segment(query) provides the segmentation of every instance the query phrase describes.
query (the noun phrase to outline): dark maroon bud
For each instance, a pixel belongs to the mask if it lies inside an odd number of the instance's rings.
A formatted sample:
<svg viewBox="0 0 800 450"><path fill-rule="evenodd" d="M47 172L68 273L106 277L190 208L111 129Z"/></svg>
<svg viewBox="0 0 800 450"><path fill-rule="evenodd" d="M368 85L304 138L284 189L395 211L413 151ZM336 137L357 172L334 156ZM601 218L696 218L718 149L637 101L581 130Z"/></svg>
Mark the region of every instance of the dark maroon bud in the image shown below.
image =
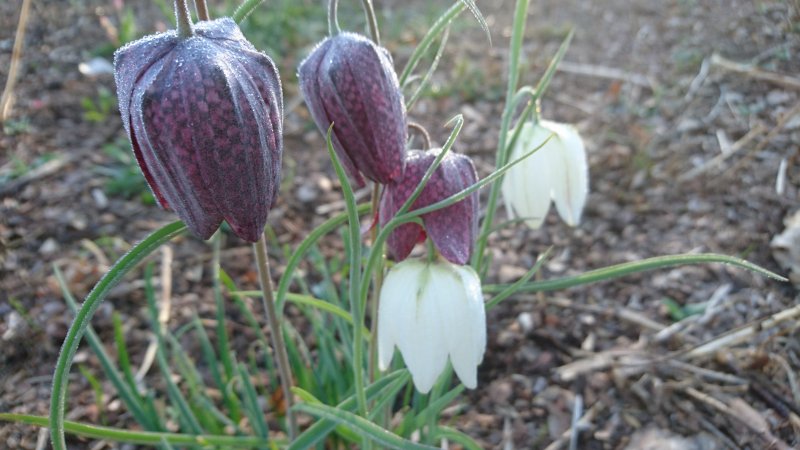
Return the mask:
<svg viewBox="0 0 800 450"><path fill-rule="evenodd" d="M207 240L225 219L236 234L246 241L254 242L258 240L266 223L268 212L275 202L280 183L283 103L279 76L273 61L247 41L233 20L224 18L195 24L193 37L180 37L175 31L149 36L127 45L116 52L114 63L120 113L139 165L149 185L162 207L174 210L194 234Z"/></svg>
<svg viewBox="0 0 800 450"><path fill-rule="evenodd" d="M387 246L390 256L399 261L408 257L416 243L424 240L426 231L442 256L454 264L468 264L477 235L478 213L478 197L476 191L462 200L444 208L422 215L423 228L416 223L404 223L393 230L387 240ZM474 165L469 157L449 152L434 172L420 195L411 206L410 211L431 205L447 198L469 187L478 181ZM394 183L386 186L380 205L379 216L381 226L385 226L396 214L415 189L441 149L434 149L427 151L412 150L408 154L405 171L402 177Z"/></svg>
<svg viewBox="0 0 800 450"><path fill-rule="evenodd" d="M389 54L385 49L377 46L364 36L351 33L340 33L321 42L299 66L298 73L300 88L316 125L325 135L333 122L332 144L344 168L359 186L364 186L363 176L380 183L387 184L400 176L404 167L407 132L405 104Z"/></svg>

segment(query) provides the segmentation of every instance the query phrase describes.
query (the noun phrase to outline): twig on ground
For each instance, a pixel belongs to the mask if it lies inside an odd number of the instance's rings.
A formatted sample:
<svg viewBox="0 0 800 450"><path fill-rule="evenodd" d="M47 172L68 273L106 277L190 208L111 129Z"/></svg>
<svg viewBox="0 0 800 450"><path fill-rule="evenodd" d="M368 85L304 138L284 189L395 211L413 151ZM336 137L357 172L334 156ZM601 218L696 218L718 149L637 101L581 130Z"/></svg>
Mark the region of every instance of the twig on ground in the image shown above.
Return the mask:
<svg viewBox="0 0 800 450"><path fill-rule="evenodd" d="M777 326L784 322L800 316L800 304L791 308L786 309L767 318L755 321L737 329L724 333L710 341L705 343L690 350L684 354L684 358L695 358L704 357L717 351L740 343L752 337L757 333Z"/></svg>
<svg viewBox="0 0 800 450"><path fill-rule="evenodd" d="M755 155L759 153L772 141L791 119L800 113L800 101L788 111L783 114L775 125L758 145L731 168L730 173L734 174L748 163Z"/></svg>
<svg viewBox="0 0 800 450"><path fill-rule="evenodd" d="M741 73L745 75L756 79L770 82L788 88L800 90L800 79L786 75L761 69L749 64L740 63L728 59L714 52L711 57L711 64L733 72Z"/></svg>
<svg viewBox="0 0 800 450"><path fill-rule="evenodd" d="M753 140L767 131L766 127L761 124L757 124L741 138L731 145L727 153L720 153L713 158L703 164L692 169L682 175L678 179L679 182L685 182L693 179L699 175L709 170L718 166L732 156L736 154L747 146Z"/></svg>
<svg viewBox="0 0 800 450"><path fill-rule="evenodd" d="M161 274L161 303L159 313L158 320L163 328L169 320L171 312L171 298L172 280L171 267L173 259L173 253L170 246L164 245L162 249ZM141 382L151 367L155 359L158 344L156 335L152 336L141 365L135 375L136 382Z"/></svg>
<svg viewBox="0 0 800 450"><path fill-rule="evenodd" d="M603 407L601 403L597 401L577 422L573 421L573 425L562 433L561 436L545 448L545 450L560 450L566 445L570 443L570 440L573 433L582 431L590 426L592 422ZM573 431L574 429L578 431Z"/></svg>
<svg viewBox="0 0 800 450"><path fill-rule="evenodd" d="M599 314L611 317L616 317L620 319L634 324L646 329L652 330L658 332L664 330L666 326L647 317L643 314L628 308L618 307L613 308L596 305L579 304L565 298L557 298L553 299L548 299L548 303L561 307Z"/></svg>
<svg viewBox="0 0 800 450"><path fill-rule="evenodd" d="M49 176L58 172L65 166L71 162L74 158L70 155L66 155L49 161L39 166L12 180L0 185L0 196L2 196L15 193L30 182Z"/></svg>
<svg viewBox="0 0 800 450"><path fill-rule="evenodd" d="M575 63L567 61L562 61L558 67L558 71L579 75L583 75L592 77L619 80L631 83L640 86L648 88L655 91L658 85L655 81L646 76L641 74L628 72L615 68L587 64Z"/></svg>
<svg viewBox="0 0 800 450"><path fill-rule="evenodd" d="M710 407L730 419L735 423L742 425L761 439L768 444L768 448L773 448L779 450L790 450L790 446L772 434L765 419L748 405L745 401L739 398L733 398L727 403L692 387L688 387L684 391L688 396L697 401Z"/></svg>

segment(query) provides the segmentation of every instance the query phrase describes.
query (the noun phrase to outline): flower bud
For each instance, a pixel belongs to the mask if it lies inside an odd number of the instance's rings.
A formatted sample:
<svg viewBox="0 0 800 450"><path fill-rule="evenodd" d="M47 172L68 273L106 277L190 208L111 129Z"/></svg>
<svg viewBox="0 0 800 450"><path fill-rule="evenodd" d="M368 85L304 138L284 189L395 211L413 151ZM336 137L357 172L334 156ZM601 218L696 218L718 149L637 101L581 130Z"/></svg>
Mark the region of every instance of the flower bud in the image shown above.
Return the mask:
<svg viewBox="0 0 800 450"><path fill-rule="evenodd" d="M332 122L332 144L344 168L359 186L364 186L364 177L386 185L403 173L407 135L406 113L402 93L388 52L361 35L343 32L322 41L299 66L298 73L300 89L316 125L325 135Z"/></svg>
<svg viewBox="0 0 800 450"><path fill-rule="evenodd" d="M579 134L572 126L548 121L542 121L537 124L525 123L510 156L512 161L540 146L538 150L515 166L508 170L502 182L502 192L509 214L513 217L525 219L525 223L532 228L539 228L545 219L552 199L562 219L570 226L576 226L579 222L588 192L588 168L584 144Z"/></svg>
<svg viewBox="0 0 800 450"><path fill-rule="evenodd" d="M272 60L247 41L233 20L225 18L196 24L193 37L180 37L175 31L149 36L129 44L116 52L114 63L120 113L139 165L149 185L162 207L174 210L193 233L204 239L210 238L224 218L238 236L250 242L258 241L266 223L268 212L275 202L280 182L282 147L282 94L278 72Z"/></svg>
<svg viewBox="0 0 800 450"><path fill-rule="evenodd" d="M444 369L449 358L458 377L467 388L477 387L477 367L482 361L486 346L486 325L485 310L479 277L471 267L454 265L443 261L432 263L417 259L409 259L396 265L388 272L381 289L378 316L378 356L380 369L386 370L391 363L395 346L399 349L410 372L416 388L423 394L429 392Z"/></svg>
<svg viewBox="0 0 800 450"><path fill-rule="evenodd" d="M469 261L477 234L478 214L478 194L474 192L464 199L449 206L421 215L424 229L415 223L404 223L393 230L387 240L387 248L391 256L398 260L402 260L408 257L416 243L424 240L427 232L436 247L443 257L456 264L465 264ZM449 152L441 161L419 196L410 207L409 211L425 207L445 199L474 184L477 180L477 175L470 157ZM404 174L395 183L387 185L380 202L379 217L381 226L385 226L394 216L414 191L427 170L442 149L433 149L426 151L413 150L408 153Z"/></svg>

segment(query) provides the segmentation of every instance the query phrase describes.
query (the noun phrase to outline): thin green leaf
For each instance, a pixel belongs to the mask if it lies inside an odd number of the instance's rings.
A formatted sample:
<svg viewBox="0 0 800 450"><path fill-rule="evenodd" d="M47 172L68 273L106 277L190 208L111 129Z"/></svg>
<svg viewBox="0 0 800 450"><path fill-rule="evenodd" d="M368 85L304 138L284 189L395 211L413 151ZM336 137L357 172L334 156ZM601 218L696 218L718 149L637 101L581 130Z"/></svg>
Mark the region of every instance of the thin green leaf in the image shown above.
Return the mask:
<svg viewBox="0 0 800 450"><path fill-rule="evenodd" d="M722 263L745 269L775 280L785 282L789 279L742 259L725 255L713 254L682 254L649 258L643 260L624 263L590 271L574 276L542 281L530 282L520 286L519 292L539 292L559 290L590 283L609 280L637 273L658 269L683 265ZM484 285L484 292L490 293L503 291L508 286L504 285Z"/></svg>
<svg viewBox="0 0 800 450"><path fill-rule="evenodd" d="M323 419L315 423L298 436L290 445L287 450L302 450L310 448L320 442L332 431L336 428L337 421ZM371 401L376 398L383 398L383 396L395 390L395 386L399 384L401 389L403 385L408 383L410 376L406 369L396 371L381 378L366 388L367 401ZM351 396L338 404L337 408L342 410L351 411L355 409L357 405L355 396ZM309 402L314 402L316 398L301 389L296 388L292 391L299 397L308 399Z"/></svg>
<svg viewBox="0 0 800 450"><path fill-rule="evenodd" d="M491 35L487 24L482 14L478 8L474 0L461 0L467 7L476 19L486 35L490 45L491 45Z"/></svg>
<svg viewBox="0 0 800 450"><path fill-rule="evenodd" d="M439 440L446 439L451 442L454 442L459 444L468 450L482 450L482 447L470 437L462 432L453 428L442 426L437 426L432 434L433 438Z"/></svg>
<svg viewBox="0 0 800 450"><path fill-rule="evenodd" d="M367 405L364 390L363 350L364 344L362 334L362 330L365 302L362 302L359 293L361 275L361 255L362 251L360 235L360 229L357 205L352 187L333 147L331 136L334 123L327 130L326 140L328 151L343 190L348 217L348 232L349 237L346 241L346 248L350 257L349 284L350 290L349 294L351 314L354 321L352 346L353 350L353 358L354 386L360 415L365 416L367 412Z"/></svg>
<svg viewBox="0 0 800 450"><path fill-rule="evenodd" d="M136 431L111 427L98 426L71 421L64 421L64 430L72 434L88 438L145 445L152 444L158 444L164 441L172 445L187 446L185 445L216 446L223 448L260 448L269 446L269 442L261 438L245 436L196 435L160 432ZM44 427L49 426L49 418L44 416L38 416L19 414L0 413L0 420Z"/></svg>
<svg viewBox="0 0 800 450"><path fill-rule="evenodd" d="M155 294L151 280L152 274L152 265L148 265L145 269L144 280L145 278L145 296L147 301L150 318L151 326L156 337L156 360L165 382L168 395L179 411L178 419L194 434L202 434L202 428L180 389L173 380L170 366L167 357L166 341L164 335L158 316L158 307L156 303Z"/></svg>
<svg viewBox="0 0 800 450"><path fill-rule="evenodd" d="M427 86L433 74L438 66L449 36L449 26L444 32L439 46L432 62L428 70L422 78L414 92L406 103L406 109L411 110Z"/></svg>
<svg viewBox="0 0 800 450"><path fill-rule="evenodd" d="M399 78L399 83L401 87L405 87L405 85L409 80L410 75L415 69L422 58L427 52L433 43L444 31L449 26L453 19L459 15L466 7L462 0L458 0L437 19L417 46L405 66Z"/></svg>
<svg viewBox="0 0 800 450"><path fill-rule="evenodd" d="M251 381L249 373L245 364L239 364L239 376L245 401L245 411L257 435L263 439L267 440L269 436L269 430L262 410L259 403L257 393Z"/></svg>
<svg viewBox="0 0 800 450"><path fill-rule="evenodd" d="M186 230L185 225L181 222L174 222L156 231L142 241L116 262L114 266L105 274L85 300L82 305L69 329L57 361L51 392L50 419L50 429L52 445L54 450L65 450L66 446L64 436L64 419L69 370L72 364L75 353L95 311L111 289L116 286L123 277L135 267L147 256L163 244Z"/></svg>
<svg viewBox="0 0 800 450"><path fill-rule="evenodd" d="M489 310L501 302L505 299L519 291L520 287L529 281L540 269L551 253L553 247L551 246L542 254L538 258L534 265L521 278L493 297L491 301L486 304L486 309Z"/></svg>
<svg viewBox="0 0 800 450"><path fill-rule="evenodd" d="M365 419L345 410L321 404L313 404L303 403L295 406L295 410L333 421L349 428L359 434L362 438L372 440L385 447L397 449L437 449L434 447L418 444L402 438Z"/></svg>

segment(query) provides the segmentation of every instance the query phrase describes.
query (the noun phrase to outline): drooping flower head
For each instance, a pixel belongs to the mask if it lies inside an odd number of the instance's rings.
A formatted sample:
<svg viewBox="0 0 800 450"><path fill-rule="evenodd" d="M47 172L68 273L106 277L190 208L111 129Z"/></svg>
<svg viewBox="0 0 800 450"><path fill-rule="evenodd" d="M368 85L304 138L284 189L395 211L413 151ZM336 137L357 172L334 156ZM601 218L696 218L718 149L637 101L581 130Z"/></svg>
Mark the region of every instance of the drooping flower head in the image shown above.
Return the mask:
<svg viewBox="0 0 800 450"><path fill-rule="evenodd" d="M478 212L478 193L473 193L464 199L447 207L421 215L424 228L415 223L405 223L393 230L387 240L387 247L391 256L397 260L402 260L408 257L416 243L423 241L427 233L442 256L454 264L466 264L470 259L477 234ZM470 158L464 155L449 152L436 169L421 193L412 205L410 211L434 204L451 196L474 184L478 180L475 168ZM413 150L408 153L404 174L394 183L386 186L379 208L379 217L381 226L385 226L395 215L416 188L427 170L435 160L441 149L433 149L426 151Z"/></svg>
<svg viewBox="0 0 800 450"><path fill-rule="evenodd" d="M423 394L429 392L444 369L449 358L458 377L467 388L475 388L477 384L477 367L482 361L486 346L486 325L485 310L479 277L471 267L454 265L445 261L429 262L417 259L409 259L396 265L388 273L381 288L378 316L378 357L381 370L386 370L391 363L395 346L399 349L410 372L416 388Z"/></svg>
<svg viewBox="0 0 800 450"><path fill-rule="evenodd" d="M525 219L525 223L532 228L539 228L545 219L552 199L561 217L569 226L576 226L579 222L588 192L588 168L584 144L579 134L572 126L548 121L541 121L537 124L525 123L509 158L513 161L545 143L541 148L512 168L506 173L502 185L502 193L510 213L514 217Z"/></svg>
<svg viewBox="0 0 800 450"><path fill-rule="evenodd" d="M383 184L390 183L403 173L407 135L406 113L402 93L388 52L365 37L354 33L343 32L322 41L300 65L298 71L299 85L306 103L317 126L325 134L333 122L332 143L337 154L347 172L360 187L364 185L364 177Z"/></svg>
<svg viewBox="0 0 800 450"><path fill-rule="evenodd" d="M182 37L175 31L149 36L127 45L116 52L114 63L120 113L139 165L149 185L162 207L174 210L193 233L204 239L210 238L224 218L238 236L250 242L258 240L266 223L268 212L276 200L280 182L283 102L279 76L273 61L247 41L233 20L224 18L197 23L192 36Z"/></svg>

